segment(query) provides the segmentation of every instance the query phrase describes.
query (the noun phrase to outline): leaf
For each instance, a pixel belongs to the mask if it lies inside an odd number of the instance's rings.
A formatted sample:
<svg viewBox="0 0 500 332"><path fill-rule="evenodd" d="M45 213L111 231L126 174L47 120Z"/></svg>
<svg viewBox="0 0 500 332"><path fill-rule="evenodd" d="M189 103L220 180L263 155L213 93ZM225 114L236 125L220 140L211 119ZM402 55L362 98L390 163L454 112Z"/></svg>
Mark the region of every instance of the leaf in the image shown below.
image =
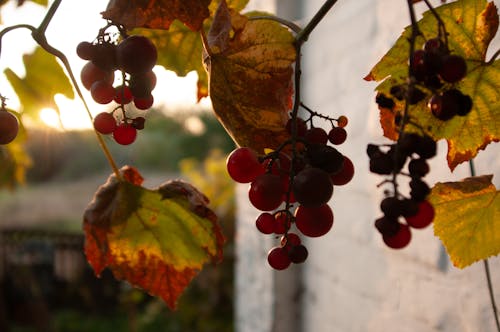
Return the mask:
<svg viewBox="0 0 500 332"><path fill-rule="evenodd" d="M48 107L60 112L54 100L54 96L59 93L64 95L70 99L74 98L73 88L63 70L54 56L48 53L38 46L33 53L24 55L23 60L26 71L25 77L21 78L9 68L5 69L4 73L18 96L21 104L23 113L35 117L42 108Z"/></svg>
<svg viewBox="0 0 500 332"><path fill-rule="evenodd" d="M157 64L175 72L179 76L184 76L192 71L196 71L198 75L198 100L204 97L208 96L208 77L201 59L203 48L199 33L190 29L178 21L174 21L168 30L136 29L132 32L148 37L155 45L158 51L158 57ZM236 11L242 10L246 5L249 0L232 0L228 2L228 6ZM212 17L217 7L216 5L218 1L212 1L209 7L210 17ZM212 21L210 18L205 21L204 30L208 30Z"/></svg>
<svg viewBox="0 0 500 332"><path fill-rule="evenodd" d="M500 253L500 194L491 182L492 176L480 176L465 179L460 182L437 183L432 190L429 200L435 209L436 215L434 222L434 232L442 241L454 265L459 268L463 268L477 261L482 260Z"/></svg>
<svg viewBox="0 0 500 332"><path fill-rule="evenodd" d="M137 0L133 1L127 0L110 0L107 7L106 11L101 13L104 19L107 19L122 25L127 29L131 29L139 27L168 30L173 21L177 19L194 31L198 31L203 27L203 22L209 15L208 7L211 0Z"/></svg>
<svg viewBox="0 0 500 332"><path fill-rule="evenodd" d="M270 20L250 20L246 17L229 10L222 1L208 36L208 48L205 61L209 75L209 90L215 113L237 145L250 147L261 153L267 148L275 148L288 137L285 126L292 103L293 86L292 75L296 54L293 34L278 23Z"/></svg>
<svg viewBox="0 0 500 332"><path fill-rule="evenodd" d="M130 167L124 167L121 171L125 180L118 181L113 174L104 185L99 188L84 214L85 252L87 259L98 276L105 267L109 267L117 279L125 279L133 285L143 288L151 294L162 298L171 309L175 309L177 299L191 281L208 261L217 262L222 258L222 245L224 241L216 216L207 206L208 199L191 185L181 181L171 181L165 183L155 190L149 190L140 186L142 178L136 170Z"/></svg>
<svg viewBox="0 0 500 332"><path fill-rule="evenodd" d="M492 2L488 3L484 0L466 1L462 0L436 8L446 27L449 34L448 39L451 52L462 56L467 60L468 74L456 87L473 99L473 109L466 118L457 116L448 121L442 121L435 118L428 109L425 100L410 108L409 114L414 125L407 126L409 131L419 131L418 127L428 129L428 134L437 140L446 139L448 143L448 165L452 171L458 164L476 157L479 150L484 149L490 142L500 141L500 59L491 63L486 62L486 54L488 47L498 28L498 18L497 9ZM391 86L406 83L408 68L409 39L412 27L407 27L395 44L365 78L367 80L383 81L375 90L389 97ZM395 114L403 112L404 102L396 100L395 112L381 111L381 122L386 138L397 139L396 127L393 126ZM427 39L437 36L437 23L431 12L425 12L419 23L419 28ZM425 40L420 36L416 41L416 48L420 48Z"/></svg>

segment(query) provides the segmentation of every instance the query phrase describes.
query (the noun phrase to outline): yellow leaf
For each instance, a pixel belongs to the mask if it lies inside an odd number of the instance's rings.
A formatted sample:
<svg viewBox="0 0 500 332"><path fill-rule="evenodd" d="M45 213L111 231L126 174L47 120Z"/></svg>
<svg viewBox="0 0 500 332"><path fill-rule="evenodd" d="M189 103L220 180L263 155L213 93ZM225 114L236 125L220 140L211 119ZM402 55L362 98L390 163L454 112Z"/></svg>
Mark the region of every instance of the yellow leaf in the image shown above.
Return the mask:
<svg viewBox="0 0 500 332"><path fill-rule="evenodd" d="M459 182L437 183L432 190L429 200L435 209L436 215L434 221L434 232L442 241L454 265L459 268L463 268L475 262L500 253L500 194L491 182L492 176L480 176L465 179Z"/></svg>

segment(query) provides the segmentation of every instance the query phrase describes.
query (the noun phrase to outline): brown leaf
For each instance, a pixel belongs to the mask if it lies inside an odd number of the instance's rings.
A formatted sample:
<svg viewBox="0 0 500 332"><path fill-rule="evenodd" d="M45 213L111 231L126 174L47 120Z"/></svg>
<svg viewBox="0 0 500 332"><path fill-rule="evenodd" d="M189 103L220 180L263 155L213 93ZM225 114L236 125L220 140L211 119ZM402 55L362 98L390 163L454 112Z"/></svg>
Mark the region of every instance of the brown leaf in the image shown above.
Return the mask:
<svg viewBox="0 0 500 332"><path fill-rule="evenodd" d="M208 48L205 58L209 75L209 90L215 113L237 145L250 147L261 153L267 148L275 148L289 137L285 127L292 101L293 88L292 75L296 54L293 34L276 22L268 20L250 20L245 16L229 11L222 0L208 37Z"/></svg>
<svg viewBox="0 0 500 332"><path fill-rule="evenodd" d="M209 15L208 7L211 1L209 0L110 0L107 7L106 11L101 13L104 18L125 26L128 30L139 27L158 29L164 29L168 30L173 21L176 19L182 22L192 30L197 31L201 29L204 21Z"/></svg>

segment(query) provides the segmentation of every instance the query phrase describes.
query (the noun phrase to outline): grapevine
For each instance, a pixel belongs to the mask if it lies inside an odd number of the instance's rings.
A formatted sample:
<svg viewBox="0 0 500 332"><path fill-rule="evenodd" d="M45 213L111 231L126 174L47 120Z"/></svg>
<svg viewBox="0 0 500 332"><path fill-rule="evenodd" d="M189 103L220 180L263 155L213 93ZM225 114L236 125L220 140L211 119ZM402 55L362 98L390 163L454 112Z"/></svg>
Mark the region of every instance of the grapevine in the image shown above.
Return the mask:
<svg viewBox="0 0 500 332"><path fill-rule="evenodd" d="M335 213L329 202L339 194L337 188L349 183L355 175L355 164L339 149L349 138L349 115L328 115L309 106L301 94L302 46L337 1L327 0L303 29L281 18L270 16L248 16L237 13L243 8L232 8L223 0L216 11L201 2L183 2L165 14L161 5L151 5L161 19L150 12L139 22L112 1L103 15L107 22L93 41L81 41L75 52L86 63L80 73L81 85L99 105L112 105L111 109L92 116L65 55L48 43L45 33L62 0L55 0L38 28L24 24L9 27L0 32L0 40L8 31L27 28L38 45L61 61L93 124L97 139L114 173L86 210L83 222L87 238L86 253L97 274L108 264L119 278L127 278L156 295L162 296L170 307L174 307L177 297L206 262L221 258L222 234L204 196L187 184L176 182L161 186L155 191L143 190L141 174L130 168L118 169L102 136L109 135L118 145L134 144L140 130L147 129L149 111L155 104L153 94L157 81L152 68L157 65L176 67L165 63L165 58L178 60L186 55L174 49L179 46L173 36L152 30L173 30L197 36L192 49L203 50L203 69L184 63L179 73L197 70L200 77L198 98L210 92L215 113L239 146L226 159L227 174L236 182L248 185L248 202L261 213L254 221L256 230L275 239L275 245L267 252L267 262L274 270L286 270L289 266L306 262L309 254L305 239L324 236L334 229ZM382 214L372 218L382 241L388 248L403 249L412 242L412 233L443 220L442 211L436 203L436 190L424 179L431 171L428 161L437 154L437 140L451 136L456 140L459 135L439 132L441 127L450 130L452 124L482 116L482 109L491 105L491 115L498 116L493 92L485 93L487 101L478 103L476 92L471 90L469 80L474 77L476 86L497 76L486 71L495 64L498 50L490 60L474 58L457 48L457 38L440 14L427 0L423 1L433 19L434 30L417 21L414 6L418 1L408 0L411 24L404 46L404 74L387 81L378 91L375 101L388 124L382 127L392 142L366 145L370 171L382 177L378 186L385 191L379 206ZM148 221L160 219L175 224L179 216L194 223L192 233L178 241L189 250L186 258L178 248L164 248L170 229L161 229L162 234L148 231L159 225L144 227ZM2 95L0 113L0 145L15 144L22 123L18 114L7 109L7 98ZM142 248L139 236L124 239L126 254L112 241L117 227L128 225L148 230L141 236L154 239ZM467 150L448 165L471 160L479 149L498 139L496 132L485 131L485 138L477 144L474 151ZM129 255L129 262L143 262L147 259L162 267L150 273L143 265L115 266L114 258ZM118 222L101 209L113 199L118 215L127 205L127 222ZM166 295L162 284L154 282L171 276L182 281L176 291ZM109 192L130 192L132 203L121 197L110 197ZM498 250L474 258L478 260L497 254ZM181 256L179 265L169 257L173 253ZM377 77L376 69L369 80L381 80L387 76ZM491 36L487 35L477 41L486 45ZM144 10L138 3L126 10ZM199 243L193 245L190 237L200 236ZM153 201L151 211L143 207ZM487 74L477 75L478 70L484 70Z"/></svg>

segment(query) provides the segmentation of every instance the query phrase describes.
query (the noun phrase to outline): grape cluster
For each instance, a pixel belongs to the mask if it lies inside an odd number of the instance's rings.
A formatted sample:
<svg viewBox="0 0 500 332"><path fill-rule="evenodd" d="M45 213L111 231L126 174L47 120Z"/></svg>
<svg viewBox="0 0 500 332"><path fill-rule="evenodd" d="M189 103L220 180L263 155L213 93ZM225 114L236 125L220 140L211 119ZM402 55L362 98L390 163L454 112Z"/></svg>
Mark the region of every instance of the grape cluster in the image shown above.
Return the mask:
<svg viewBox="0 0 500 332"><path fill-rule="evenodd" d="M413 133L404 133L397 143L386 146L368 144L367 153L370 159L370 172L382 175L401 174L403 169L407 164L410 191L409 197L405 197L395 192L382 200L380 206L383 216L375 220L375 227L381 233L384 242L388 247L396 249L403 248L409 244L411 239L411 228L419 229L428 226L434 219L434 208L426 199L431 190L423 178L430 170L427 160L436 155L436 142L428 136L423 136ZM407 222L402 224L401 218Z"/></svg>
<svg viewBox="0 0 500 332"><path fill-rule="evenodd" d="M148 110L153 104L154 100L152 92L156 84L156 76L152 70L157 60L157 51L155 46L148 38L138 35L124 36L119 43L113 42L109 35L101 32L94 43L83 41L77 47L77 55L88 62L81 70L81 81L85 88L89 90L94 101L100 104L108 104L114 102L120 105L111 112L103 112L94 117L94 127L100 134L112 134L116 142L123 145L128 145L135 141L137 131L144 128L145 118L141 116L132 116L126 112L125 105L133 103L137 110ZM114 86L116 70L121 73L121 83Z"/></svg>
<svg viewBox="0 0 500 332"><path fill-rule="evenodd" d="M19 122L16 116L6 110L5 103L6 98L0 95L1 104L0 109L0 145L5 145L10 143L17 137L19 130Z"/></svg>
<svg viewBox="0 0 500 332"><path fill-rule="evenodd" d="M332 146L342 144L348 137L344 128L347 124L347 119L344 115L336 119L331 119L311 111L309 119L305 120L298 117L289 120L286 127L293 139L283 143L279 148L265 155L259 156L249 147L238 147L227 157L227 171L233 180L240 183L249 183L248 197L252 205L262 212L256 220L256 227L262 234L272 234L281 238L279 245L268 251L268 262L273 269L284 270L292 263L303 263L309 255L299 236L290 230L293 224L303 236L318 237L329 233L334 221L333 211L327 203L332 196L335 185L343 185L349 182L354 174L354 167L350 159L342 154ZM331 122L331 128L328 132L321 128L313 126L312 117L321 117Z"/></svg>
<svg viewBox="0 0 500 332"><path fill-rule="evenodd" d="M427 100L427 107L434 117L442 121L447 121L456 116L466 116L472 109L473 103L471 97L461 92L456 85L467 75L467 64L463 57L451 53L446 42L437 37L426 41L421 49L415 50L410 57L410 75L415 82L411 86L405 84L393 86L390 91L391 96L399 100L407 100L410 105L415 104L425 99Z"/></svg>

